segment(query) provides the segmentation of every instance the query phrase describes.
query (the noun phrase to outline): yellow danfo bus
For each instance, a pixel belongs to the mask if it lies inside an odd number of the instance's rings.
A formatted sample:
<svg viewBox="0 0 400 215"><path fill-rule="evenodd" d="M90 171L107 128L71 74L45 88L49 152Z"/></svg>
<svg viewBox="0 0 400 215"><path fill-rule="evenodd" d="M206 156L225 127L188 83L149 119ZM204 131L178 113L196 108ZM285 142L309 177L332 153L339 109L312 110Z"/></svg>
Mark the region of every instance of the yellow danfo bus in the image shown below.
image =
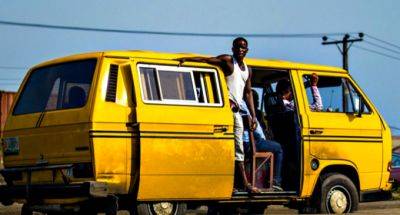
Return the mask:
<svg viewBox="0 0 400 215"><path fill-rule="evenodd" d="M33 67L25 77L8 117L2 139L5 168L0 171L7 184L0 186L0 200L5 206L15 202L23 203L22 214L31 214L35 211L92 214L103 211L107 214L116 214L118 210L127 210L134 214L184 214L186 209L207 204L210 213L222 214L233 213L235 208L242 208L250 213L261 213L269 204L283 204L304 213L346 213L356 211L358 204L391 189L389 177L391 153L391 136L389 127L374 106L347 72L339 68L274 60L246 59L246 63L253 70L252 85L260 102L256 107L262 117L258 120L266 123L269 137L280 143L283 149L282 185L283 191L264 189L259 193L233 192L234 176L234 151L233 116L229 104L227 87L221 69L204 63L186 62L181 66L176 58L196 56L192 54L176 54L145 51L108 51L69 56L49 61ZM282 102L275 92L276 84L281 78L290 80L294 94L295 112L281 111ZM319 76L318 86L323 102L323 110L316 112L310 109L311 100L310 77L314 72ZM266 163L265 174L274 165Z"/></svg>

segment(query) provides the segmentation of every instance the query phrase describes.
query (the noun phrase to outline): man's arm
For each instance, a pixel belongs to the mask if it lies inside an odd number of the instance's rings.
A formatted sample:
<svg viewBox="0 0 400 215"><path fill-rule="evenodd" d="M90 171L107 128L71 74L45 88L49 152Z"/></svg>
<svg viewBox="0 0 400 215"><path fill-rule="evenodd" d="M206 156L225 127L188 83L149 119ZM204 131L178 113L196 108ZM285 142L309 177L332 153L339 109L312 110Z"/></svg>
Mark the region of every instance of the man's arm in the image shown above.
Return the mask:
<svg viewBox="0 0 400 215"><path fill-rule="evenodd" d="M179 61L180 61L180 65L187 61L198 62L206 63L214 65L221 67L223 71L225 76L229 75L231 74L233 70L229 68L229 65L232 60L232 57L229 55L223 54L225 55L221 55L214 57L186 57L175 59Z"/></svg>
<svg viewBox="0 0 400 215"><path fill-rule="evenodd" d="M222 62L222 60L217 57L182 57L184 58L180 58L176 59L179 60L181 64L182 64L187 61L196 62L200 62L207 63L219 66Z"/></svg>
<svg viewBox="0 0 400 215"><path fill-rule="evenodd" d="M314 72L311 77L311 90L313 98L313 102L310 106L310 107L312 111L322 111L323 109L322 99L321 97L317 86L319 77L318 79L317 73L316 75Z"/></svg>
<svg viewBox="0 0 400 215"><path fill-rule="evenodd" d="M245 89L245 99L248 109L249 107L250 114L252 118L252 124L253 122L252 128L256 128L255 127L257 123L257 120L255 110L253 99L251 84L252 71L249 67L249 76L246 82Z"/></svg>

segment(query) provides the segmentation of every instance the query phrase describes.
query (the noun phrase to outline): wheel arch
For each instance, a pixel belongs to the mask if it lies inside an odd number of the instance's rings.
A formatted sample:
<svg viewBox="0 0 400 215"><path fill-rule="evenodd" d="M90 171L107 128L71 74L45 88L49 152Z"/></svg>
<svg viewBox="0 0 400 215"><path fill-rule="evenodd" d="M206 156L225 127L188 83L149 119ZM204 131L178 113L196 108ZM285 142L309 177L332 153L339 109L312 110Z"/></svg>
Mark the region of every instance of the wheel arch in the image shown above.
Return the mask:
<svg viewBox="0 0 400 215"><path fill-rule="evenodd" d="M360 198L360 181L358 172L355 167L349 164L334 164L325 167L321 170L317 179L314 185L314 188L313 195L321 189L321 185L325 177L325 176L336 173L342 174L349 178L352 181L356 188L359 196Z"/></svg>

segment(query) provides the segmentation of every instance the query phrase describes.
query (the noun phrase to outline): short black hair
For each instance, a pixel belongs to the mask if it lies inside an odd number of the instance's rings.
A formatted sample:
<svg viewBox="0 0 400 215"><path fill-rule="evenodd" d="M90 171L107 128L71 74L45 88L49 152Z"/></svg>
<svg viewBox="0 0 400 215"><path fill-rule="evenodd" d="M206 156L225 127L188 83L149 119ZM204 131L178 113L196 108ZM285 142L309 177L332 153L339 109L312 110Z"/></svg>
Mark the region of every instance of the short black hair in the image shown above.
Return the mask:
<svg viewBox="0 0 400 215"><path fill-rule="evenodd" d="M238 42L243 41L247 44L245 45L248 45L248 41L244 38L242 37L238 37L234 39L232 44L234 48L235 46L236 48L236 45Z"/></svg>
<svg viewBox="0 0 400 215"><path fill-rule="evenodd" d="M289 80L285 79L280 79L282 80L279 80L276 86L276 93L279 95L283 95L283 93L291 88L291 84L290 84Z"/></svg>

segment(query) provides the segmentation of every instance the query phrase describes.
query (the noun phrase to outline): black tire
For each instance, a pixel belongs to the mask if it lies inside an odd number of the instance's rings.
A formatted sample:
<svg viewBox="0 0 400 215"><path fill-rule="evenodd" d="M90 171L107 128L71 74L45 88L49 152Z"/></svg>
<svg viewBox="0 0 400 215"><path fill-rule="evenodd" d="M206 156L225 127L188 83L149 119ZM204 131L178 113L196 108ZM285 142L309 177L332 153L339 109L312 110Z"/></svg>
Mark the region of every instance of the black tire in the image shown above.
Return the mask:
<svg viewBox="0 0 400 215"><path fill-rule="evenodd" d="M137 206L137 214L140 215L155 215L159 214L178 215L182 215L186 213L186 205L185 203L173 202L148 202L146 203L139 203Z"/></svg>
<svg viewBox="0 0 400 215"><path fill-rule="evenodd" d="M30 210L32 209L28 206L30 205L24 204L23 205L21 211L21 215L31 215L33 214L33 210Z"/></svg>
<svg viewBox="0 0 400 215"><path fill-rule="evenodd" d="M83 203L80 207L80 209L78 213L76 214L81 215L96 215L98 214L97 211L96 207L95 207L91 201L90 201Z"/></svg>
<svg viewBox="0 0 400 215"><path fill-rule="evenodd" d="M352 181L346 176L342 174L338 173L331 173L322 177L322 181L320 193L320 202L317 203L317 207L321 213L335 214L348 213L354 212L358 209L359 199L358 193L356 187Z"/></svg>
<svg viewBox="0 0 400 215"><path fill-rule="evenodd" d="M117 215L119 207L118 202L118 197L114 196L109 196L108 195L106 204L105 213L107 215Z"/></svg>

